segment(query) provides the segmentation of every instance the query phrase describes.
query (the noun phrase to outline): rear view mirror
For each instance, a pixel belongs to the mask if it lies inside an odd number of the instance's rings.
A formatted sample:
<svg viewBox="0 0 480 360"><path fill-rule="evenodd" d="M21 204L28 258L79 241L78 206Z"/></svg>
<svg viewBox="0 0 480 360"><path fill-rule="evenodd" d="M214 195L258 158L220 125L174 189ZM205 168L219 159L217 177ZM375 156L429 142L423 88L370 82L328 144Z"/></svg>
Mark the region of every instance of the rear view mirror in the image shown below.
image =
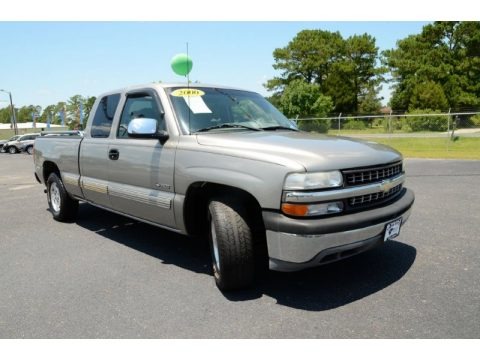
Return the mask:
<svg viewBox="0 0 480 360"><path fill-rule="evenodd" d="M156 119L148 118L135 118L129 122L128 128L127 132L129 137L136 138L154 138L159 139L162 143L166 141L169 136L167 132L163 130L158 131L158 122Z"/></svg>

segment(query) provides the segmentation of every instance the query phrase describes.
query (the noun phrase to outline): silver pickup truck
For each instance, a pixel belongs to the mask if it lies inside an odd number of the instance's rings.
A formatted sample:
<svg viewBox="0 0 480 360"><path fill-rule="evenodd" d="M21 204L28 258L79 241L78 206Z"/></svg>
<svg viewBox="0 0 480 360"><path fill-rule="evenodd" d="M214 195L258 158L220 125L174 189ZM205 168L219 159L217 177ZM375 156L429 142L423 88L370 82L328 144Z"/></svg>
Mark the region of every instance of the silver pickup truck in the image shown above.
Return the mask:
<svg viewBox="0 0 480 360"><path fill-rule="evenodd" d="M405 175L401 154L391 148L370 142L302 132L258 93L231 88L196 84L151 84L122 89L99 95L93 107L83 136L38 137L35 142L35 175L38 181L45 184L49 208L57 221L73 221L76 215L79 200L154 225L197 238L209 238L214 278L220 290L233 290L251 285L257 275L267 268L280 271L293 271L328 263L360 253L397 236L410 214L415 195L404 187Z"/></svg>

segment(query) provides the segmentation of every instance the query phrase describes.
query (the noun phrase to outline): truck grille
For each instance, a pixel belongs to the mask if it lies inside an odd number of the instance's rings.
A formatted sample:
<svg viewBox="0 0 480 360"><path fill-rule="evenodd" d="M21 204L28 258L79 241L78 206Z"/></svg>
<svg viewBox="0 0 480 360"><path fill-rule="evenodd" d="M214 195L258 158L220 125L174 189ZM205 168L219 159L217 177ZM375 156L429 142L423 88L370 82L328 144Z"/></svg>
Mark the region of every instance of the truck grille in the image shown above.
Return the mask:
<svg viewBox="0 0 480 360"><path fill-rule="evenodd" d="M385 192L381 192L365 195L353 197L348 199L348 203L351 208L357 208L365 206L370 206L382 202L386 201L393 197L400 192L402 188L402 183Z"/></svg>
<svg viewBox="0 0 480 360"><path fill-rule="evenodd" d="M357 169L343 171L344 178L346 186L351 186L362 185L376 182L396 176L402 172L402 162L395 163L382 166L369 168Z"/></svg>

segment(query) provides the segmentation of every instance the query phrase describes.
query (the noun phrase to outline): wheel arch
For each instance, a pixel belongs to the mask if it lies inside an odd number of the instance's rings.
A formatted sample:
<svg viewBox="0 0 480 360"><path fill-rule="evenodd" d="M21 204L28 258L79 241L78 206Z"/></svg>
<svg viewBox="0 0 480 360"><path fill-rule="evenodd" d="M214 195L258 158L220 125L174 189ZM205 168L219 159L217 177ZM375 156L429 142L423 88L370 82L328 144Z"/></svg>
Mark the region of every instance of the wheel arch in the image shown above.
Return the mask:
<svg viewBox="0 0 480 360"><path fill-rule="evenodd" d="M61 179L61 176L60 171L58 167L54 162L50 161L45 161L43 164L43 171L42 175L44 180L45 185L47 183L48 177L49 177L51 173L56 173L59 178Z"/></svg>
<svg viewBox="0 0 480 360"><path fill-rule="evenodd" d="M233 198L241 202L248 210L249 219L258 231L264 231L264 227L262 215L262 210L259 202L250 192L233 186L210 182L193 182L188 188L186 192L183 210L184 223L186 231L189 235L198 236L205 233L207 224L208 204L210 199L223 197L231 199Z"/></svg>

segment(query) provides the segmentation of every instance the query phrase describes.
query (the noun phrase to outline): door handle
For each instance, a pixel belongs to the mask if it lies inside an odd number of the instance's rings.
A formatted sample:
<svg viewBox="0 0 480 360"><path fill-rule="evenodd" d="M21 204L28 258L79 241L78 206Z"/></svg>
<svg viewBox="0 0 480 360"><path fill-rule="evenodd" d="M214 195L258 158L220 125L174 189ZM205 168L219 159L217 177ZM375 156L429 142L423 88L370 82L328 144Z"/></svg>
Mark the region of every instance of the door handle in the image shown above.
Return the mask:
<svg viewBox="0 0 480 360"><path fill-rule="evenodd" d="M119 151L116 149L112 149L110 150L109 151L109 155L108 155L110 160L118 160L119 156Z"/></svg>

